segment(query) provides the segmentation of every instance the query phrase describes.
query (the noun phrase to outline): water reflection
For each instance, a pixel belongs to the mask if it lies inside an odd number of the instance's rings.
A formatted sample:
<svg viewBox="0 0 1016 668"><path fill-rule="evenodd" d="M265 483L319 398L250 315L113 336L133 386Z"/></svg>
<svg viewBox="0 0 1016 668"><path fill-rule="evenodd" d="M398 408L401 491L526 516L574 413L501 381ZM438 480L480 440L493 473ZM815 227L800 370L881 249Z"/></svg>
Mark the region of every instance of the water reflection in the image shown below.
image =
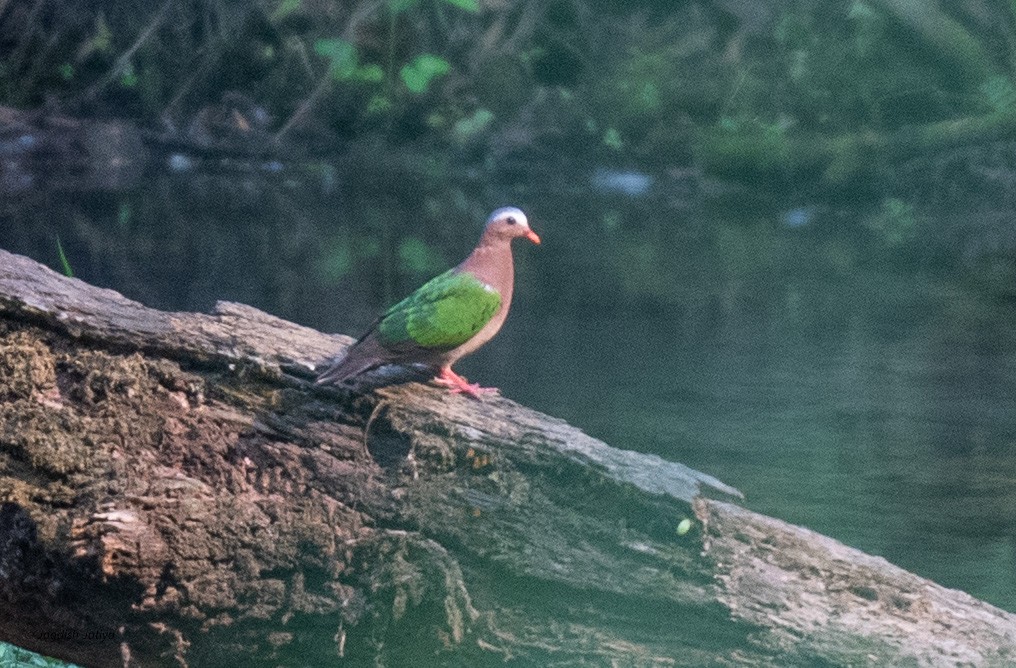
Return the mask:
<svg viewBox="0 0 1016 668"><path fill-rule="evenodd" d="M540 357L540 369L570 368L565 377L521 378L515 391L547 411L564 417L613 443L657 453L714 474L744 491L754 509L809 526L953 587L958 587L1011 610L1016 605L1014 537L1016 462L1013 452L1016 385L1014 350L1007 335L1015 321L1011 305L983 303L985 320L970 321L966 309L954 314L952 301L928 299L929 285L918 282L899 283L896 277L862 276L853 284L787 282L743 287L739 308L717 304L689 318L687 311L590 313L555 318L551 348ZM536 326L519 335L522 340L542 336ZM892 293L891 309L876 296Z"/></svg>
<svg viewBox="0 0 1016 668"><path fill-rule="evenodd" d="M524 403L564 418L619 447L653 452L708 472L746 492L750 507L821 531L942 583L1016 611L1016 453L1016 309L950 273L897 265L834 223L864 214L848 209L824 213L809 206L806 220L777 213L719 212L668 200L666 179L654 183L652 200L614 193L575 192L574 183L594 183L588 176L491 188L479 177L450 182L428 176L428 167L390 174L365 159L342 165L274 165L272 169L176 169L147 175L129 189L98 192L27 190L5 200L0 211L0 246L58 266L55 240L58 235L77 276L164 309L207 310L217 298L240 301L317 328L356 334L383 308L462 256L473 246L486 212L503 203L523 205L545 242L539 249L519 249L516 298L511 316L497 340L459 366L462 373Z"/></svg>

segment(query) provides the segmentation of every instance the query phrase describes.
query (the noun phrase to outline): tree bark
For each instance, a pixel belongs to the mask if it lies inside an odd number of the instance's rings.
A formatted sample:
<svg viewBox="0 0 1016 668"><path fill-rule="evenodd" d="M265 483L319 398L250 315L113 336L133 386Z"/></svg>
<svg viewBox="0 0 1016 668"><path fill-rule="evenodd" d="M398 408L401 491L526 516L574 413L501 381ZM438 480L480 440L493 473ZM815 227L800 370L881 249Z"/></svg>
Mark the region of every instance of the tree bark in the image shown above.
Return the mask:
<svg viewBox="0 0 1016 668"><path fill-rule="evenodd" d="M701 494L740 495L720 481L659 457L615 449L564 423L499 397L474 400L414 382L352 392L313 387L311 370L349 343L236 304L220 304L212 315L160 312L0 250L0 639L87 666L502 665L507 659L530 665L1004 665L1016 657L1016 617L957 591L949 590L818 534ZM693 517L691 531L677 530Z"/></svg>

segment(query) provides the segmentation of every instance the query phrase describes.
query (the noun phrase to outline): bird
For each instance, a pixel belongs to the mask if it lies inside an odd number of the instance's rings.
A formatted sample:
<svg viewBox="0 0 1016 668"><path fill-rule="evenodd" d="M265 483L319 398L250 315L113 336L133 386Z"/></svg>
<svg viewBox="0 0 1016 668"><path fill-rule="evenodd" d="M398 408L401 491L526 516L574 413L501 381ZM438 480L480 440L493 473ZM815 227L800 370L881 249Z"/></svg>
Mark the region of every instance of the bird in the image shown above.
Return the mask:
<svg viewBox="0 0 1016 668"><path fill-rule="evenodd" d="M447 388L452 392L478 398L486 394L496 394L499 390L470 383L450 368L456 361L474 352L494 337L501 328L509 312L514 286L514 265L511 244L515 238L524 238L539 246L541 239L531 228L525 214L518 207L497 208L488 218L477 246L460 264L428 281L414 292L388 309L369 327L367 331L317 377L316 384L340 385L374 369L388 365L423 365L435 373L434 382Z"/></svg>

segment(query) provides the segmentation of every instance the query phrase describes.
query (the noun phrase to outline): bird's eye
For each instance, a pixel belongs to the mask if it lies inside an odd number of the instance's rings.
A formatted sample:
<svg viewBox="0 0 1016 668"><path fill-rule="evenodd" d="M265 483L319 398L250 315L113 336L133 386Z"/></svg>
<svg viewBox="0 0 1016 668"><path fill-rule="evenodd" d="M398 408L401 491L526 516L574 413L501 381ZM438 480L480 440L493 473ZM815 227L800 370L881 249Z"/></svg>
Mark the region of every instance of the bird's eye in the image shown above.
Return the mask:
<svg viewBox="0 0 1016 668"><path fill-rule="evenodd" d="M505 220L508 224L512 225L516 224L517 221L516 221L515 217L511 216L510 216Z"/></svg>

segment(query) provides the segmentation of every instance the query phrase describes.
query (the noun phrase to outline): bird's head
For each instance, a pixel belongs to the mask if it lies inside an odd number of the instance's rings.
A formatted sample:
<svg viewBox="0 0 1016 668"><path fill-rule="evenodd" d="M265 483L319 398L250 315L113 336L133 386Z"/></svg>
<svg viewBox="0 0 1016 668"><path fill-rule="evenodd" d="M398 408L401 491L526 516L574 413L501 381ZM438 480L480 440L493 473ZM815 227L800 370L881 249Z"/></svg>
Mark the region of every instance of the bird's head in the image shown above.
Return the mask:
<svg viewBox="0 0 1016 668"><path fill-rule="evenodd" d="M510 240L517 237L525 237L536 245L541 243L540 237L530 228L526 215L520 209L513 207L504 207L496 210L490 215L485 226L485 236L490 235L494 237Z"/></svg>

